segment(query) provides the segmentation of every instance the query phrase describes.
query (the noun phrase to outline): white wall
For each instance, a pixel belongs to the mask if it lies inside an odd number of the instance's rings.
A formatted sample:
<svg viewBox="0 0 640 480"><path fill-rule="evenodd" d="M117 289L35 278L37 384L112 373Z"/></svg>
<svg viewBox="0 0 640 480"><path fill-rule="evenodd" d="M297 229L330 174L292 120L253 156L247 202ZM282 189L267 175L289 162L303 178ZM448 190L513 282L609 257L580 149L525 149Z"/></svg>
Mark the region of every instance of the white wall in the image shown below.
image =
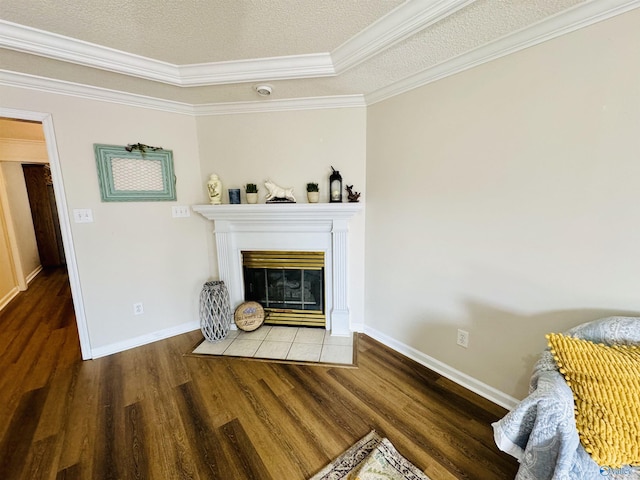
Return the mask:
<svg viewBox="0 0 640 480"><path fill-rule="evenodd" d="M0 203L0 309L4 307L18 292L17 280L13 266L13 261L10 249L6 226L4 216L4 208L2 203Z"/></svg>
<svg viewBox="0 0 640 480"><path fill-rule="evenodd" d="M193 117L10 87L0 87L1 106L52 114L69 209L92 208L95 223L71 225L92 348L103 353L159 332L175 331L197 322L197 298L202 282L217 275L210 222L195 215L185 219L171 219L171 206L207 203L204 183L211 172L221 175L225 190L251 182L261 185L268 178L283 186L293 186L300 202L304 200L304 183L319 181L325 202L330 164L341 170L345 181L363 193L367 215L354 218L351 228L351 310L354 321L428 355L508 395L524 397L532 363L545 345L544 334L606 315L640 312L637 290L640 188L639 136L640 118L639 11L635 11L465 72L364 109L346 109ZM177 182L178 202L101 203L92 143L128 144L138 142L173 149ZM471 332L469 349L455 346L456 329L460 327ZM133 316L132 303L144 302L145 315Z"/></svg>
<svg viewBox="0 0 640 480"><path fill-rule="evenodd" d="M244 114L202 117L197 120L198 137L201 156L201 174L200 203L208 203L205 184L211 172L218 174L223 183L223 202L228 203L227 188L241 188L247 183L257 183L259 188L259 201L263 203L266 192L264 181L268 179L283 187L293 187L296 201L306 203L306 182L319 182L321 202L328 202L328 181L332 165L341 172L344 184L354 185L354 190L362 192L362 201L366 203L365 175L366 169L366 113L364 108L334 109ZM364 319L364 215L359 214L350 221L350 235L349 270L350 280L349 305L353 326L361 330ZM209 239L211 269L217 276L217 266L211 222L204 226ZM242 202L246 201L243 189Z"/></svg>
<svg viewBox="0 0 640 480"><path fill-rule="evenodd" d="M40 268L40 260L26 186L21 162L10 162L0 162L0 176L3 180L4 185L0 184L0 188L4 187L6 193L7 203L4 208L9 210L19 256L20 265L25 277L24 281Z"/></svg>
<svg viewBox="0 0 640 480"><path fill-rule="evenodd" d="M21 290L26 290L28 281L40 270L40 261L22 167L22 163L44 163L48 161L42 125L38 123L20 122L0 117L0 216L0 265L0 310Z"/></svg>
<svg viewBox="0 0 640 480"><path fill-rule="evenodd" d="M201 152L202 200L206 200L205 182L210 173L218 173L223 183L223 202L228 203L227 188L242 188L247 183L258 183L260 202L264 202L265 191L264 182L267 178L284 187L293 187L297 202L306 202L306 182L318 182L320 187L320 202L328 202L328 181L332 165L341 172L345 184L354 184L357 191L364 190L365 175L366 113L365 108L348 108L227 115L201 117L197 119L199 144ZM243 204L245 199L243 190Z"/></svg>
<svg viewBox="0 0 640 480"><path fill-rule="evenodd" d="M640 174L640 11L635 11L476 68L369 107L367 139L366 310L367 326L511 396L522 398L526 393L530 371L545 343L544 334L612 314L639 314ZM457 327L471 332L468 350L455 345Z"/></svg>
<svg viewBox="0 0 640 480"><path fill-rule="evenodd" d="M94 223L71 225L91 345L94 353L103 354L149 340L160 332L178 332L189 327L198 328L198 296L202 283L209 278L206 237L201 234L201 225L197 217L173 219L171 215L171 205L190 205L201 200L201 180L195 122L193 117L10 87L0 87L3 107L52 114L69 214L76 208L88 208L93 211ZM94 143L122 145L138 142L173 150L175 171L177 179L177 202L101 202L93 147ZM133 302L144 302L144 315L133 316Z"/></svg>
<svg viewBox="0 0 640 480"><path fill-rule="evenodd" d="M70 218L75 208L90 208L93 212L95 223L71 225L91 346L94 355L103 355L149 341L162 332L177 333L198 326L198 295L203 281L217 276L210 222L194 214L189 218L171 218L171 206L206 203L205 181L212 170L220 174L227 188L251 182L258 183L264 196L263 181L269 177L283 186L294 186L299 201L305 201L304 185L310 181L319 181L326 202L326 185L331 165L340 168L345 179L364 194L366 115L364 109L328 110L199 118L10 87L0 87L3 107L52 114ZM178 202L101 202L93 148L94 143L123 145L137 142L173 149ZM354 283L349 300L352 316L362 329L364 313L364 214L352 222L350 273ZM144 303L144 316L133 316L134 302Z"/></svg>

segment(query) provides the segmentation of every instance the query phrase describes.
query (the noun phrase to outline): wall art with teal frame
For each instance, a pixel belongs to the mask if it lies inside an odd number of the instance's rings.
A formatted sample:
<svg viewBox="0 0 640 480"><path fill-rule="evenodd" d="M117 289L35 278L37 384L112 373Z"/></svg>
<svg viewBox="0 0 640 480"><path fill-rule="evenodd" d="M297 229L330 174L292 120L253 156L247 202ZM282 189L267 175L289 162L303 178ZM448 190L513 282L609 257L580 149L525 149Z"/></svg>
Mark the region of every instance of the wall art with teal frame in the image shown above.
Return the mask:
<svg viewBox="0 0 640 480"><path fill-rule="evenodd" d="M94 149L97 166L102 202L143 201L176 201L175 180L172 151L159 148L132 149L122 146L99 144L94 144Z"/></svg>

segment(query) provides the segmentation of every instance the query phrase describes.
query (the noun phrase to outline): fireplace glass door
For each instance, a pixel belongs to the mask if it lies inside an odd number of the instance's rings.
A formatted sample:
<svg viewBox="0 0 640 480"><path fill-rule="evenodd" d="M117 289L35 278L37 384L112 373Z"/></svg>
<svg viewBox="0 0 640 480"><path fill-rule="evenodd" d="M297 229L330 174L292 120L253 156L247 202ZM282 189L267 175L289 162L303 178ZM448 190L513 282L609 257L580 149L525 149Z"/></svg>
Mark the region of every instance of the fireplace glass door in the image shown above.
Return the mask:
<svg viewBox="0 0 640 480"><path fill-rule="evenodd" d="M265 309L265 323L276 324L315 326L325 326L324 295L324 252L242 251L245 300L258 301Z"/></svg>

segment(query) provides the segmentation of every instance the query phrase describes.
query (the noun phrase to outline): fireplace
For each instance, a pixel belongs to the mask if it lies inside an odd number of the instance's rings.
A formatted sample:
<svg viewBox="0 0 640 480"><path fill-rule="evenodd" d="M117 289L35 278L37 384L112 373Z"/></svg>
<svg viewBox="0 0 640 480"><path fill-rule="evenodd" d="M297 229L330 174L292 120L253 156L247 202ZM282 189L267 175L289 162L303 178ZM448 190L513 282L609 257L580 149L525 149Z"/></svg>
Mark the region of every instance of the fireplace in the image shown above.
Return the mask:
<svg viewBox="0 0 640 480"><path fill-rule="evenodd" d="M348 269L348 224L350 219L364 208L362 203L306 204L288 204L193 205L193 210L214 222L214 233L219 277L228 287L232 310L245 301L247 287L244 278L243 252L313 252L322 254L324 262L321 275L324 286L320 301L314 293L314 301L320 305L324 315L324 328L330 330L332 335L351 335L350 314L348 304L349 292ZM292 305L294 299L305 291L290 291L288 295L283 292L285 304ZM288 282L298 282L297 276L294 280L280 272L281 286ZM305 271L305 277L316 274ZM276 282L274 294L279 294ZM308 310L306 316L316 315ZM255 283L253 289L262 288Z"/></svg>
<svg viewBox="0 0 640 480"><path fill-rule="evenodd" d="M242 251L244 295L245 300L259 302L265 310L265 323L277 325L296 325L322 327L326 326L324 291L324 252L290 251Z"/></svg>

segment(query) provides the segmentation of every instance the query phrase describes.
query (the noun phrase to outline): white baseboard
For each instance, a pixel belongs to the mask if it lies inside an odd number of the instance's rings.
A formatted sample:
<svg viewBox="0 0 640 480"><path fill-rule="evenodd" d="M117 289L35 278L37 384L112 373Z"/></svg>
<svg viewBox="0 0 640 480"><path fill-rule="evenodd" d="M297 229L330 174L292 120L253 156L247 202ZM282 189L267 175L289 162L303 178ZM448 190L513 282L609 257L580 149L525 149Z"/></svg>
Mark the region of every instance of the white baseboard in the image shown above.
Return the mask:
<svg viewBox="0 0 640 480"><path fill-rule="evenodd" d="M40 265L34 269L31 273L26 276L26 280L25 278L27 284L31 283L35 278L43 269L42 265Z"/></svg>
<svg viewBox="0 0 640 480"><path fill-rule="evenodd" d="M401 354L419 363L469 390L474 392L490 401L507 409L511 409L517 405L518 400L443 363L375 329L365 326L358 328L352 324L352 330L362 332ZM189 322L177 326L101 347L92 349L92 358L99 358L186 333L200 329L200 322Z"/></svg>
<svg viewBox="0 0 640 480"><path fill-rule="evenodd" d="M95 359L117 353L168 338L200 329L200 322L190 322L130 339L96 348L91 348L91 358Z"/></svg>
<svg viewBox="0 0 640 480"><path fill-rule="evenodd" d="M9 291L4 297L0 298L0 310L2 310L11 300L17 296L20 291L17 287L15 287Z"/></svg>
<svg viewBox="0 0 640 480"><path fill-rule="evenodd" d="M504 393L429 356L403 343L398 341L379 331L370 327L365 326L364 333L388 347L417 362L432 370L467 389L509 410L516 406L519 400Z"/></svg>
<svg viewBox="0 0 640 480"><path fill-rule="evenodd" d="M20 286L16 286L7 293L4 297L0 298L0 310L1 310L22 291L19 287ZM28 275L26 279L26 283L29 284L42 270L42 266L40 265L32 272Z"/></svg>

